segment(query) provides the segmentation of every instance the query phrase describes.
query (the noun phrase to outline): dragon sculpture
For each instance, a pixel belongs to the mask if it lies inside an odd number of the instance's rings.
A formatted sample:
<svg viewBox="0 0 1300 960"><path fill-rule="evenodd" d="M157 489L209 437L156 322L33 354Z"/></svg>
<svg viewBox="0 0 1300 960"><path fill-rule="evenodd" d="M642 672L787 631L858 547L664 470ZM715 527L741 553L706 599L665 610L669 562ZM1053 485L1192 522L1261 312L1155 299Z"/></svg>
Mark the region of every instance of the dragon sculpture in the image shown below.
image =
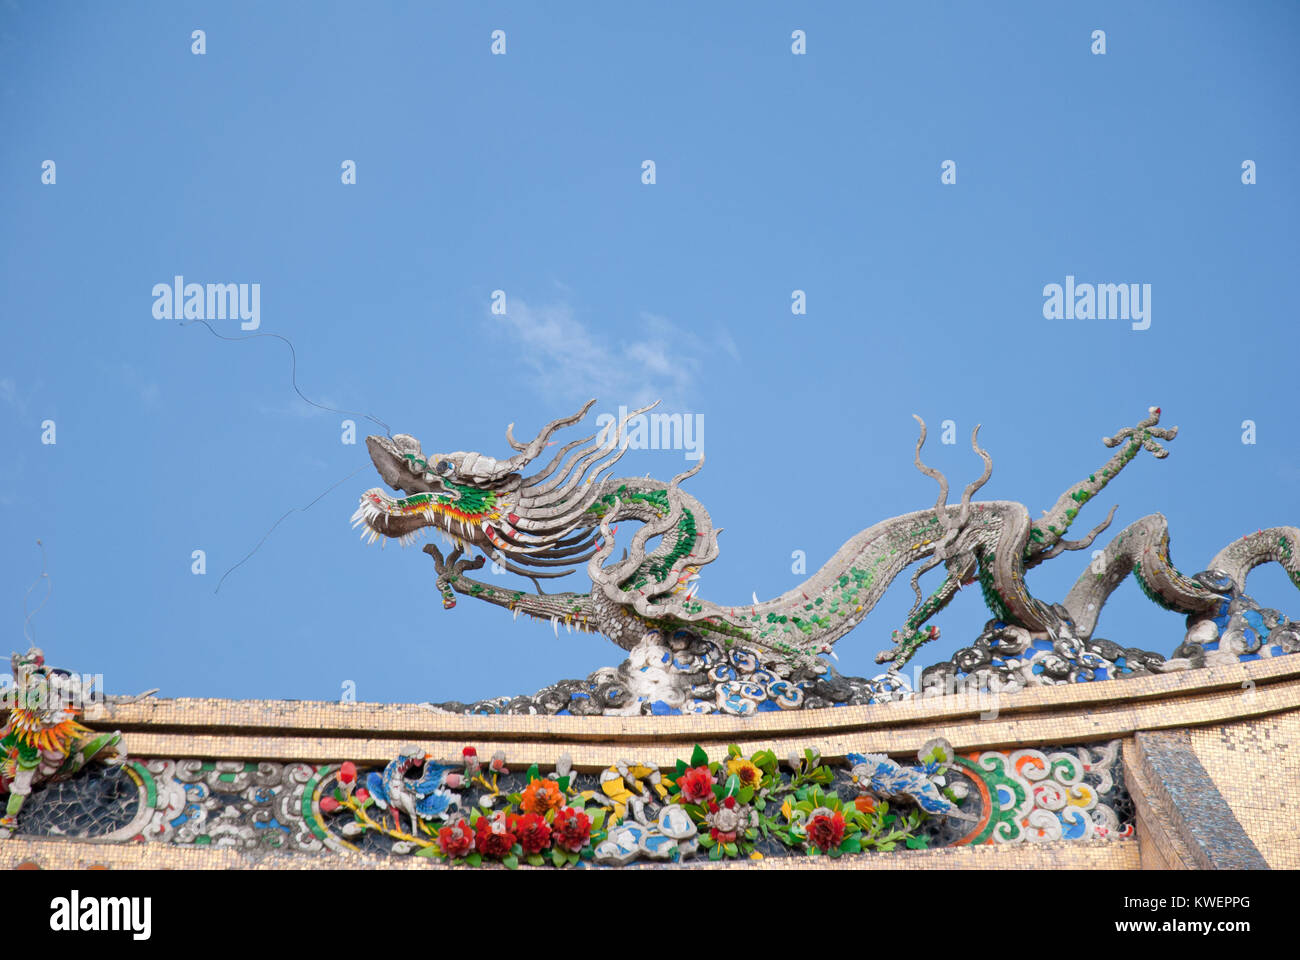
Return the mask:
<svg viewBox="0 0 1300 960"><path fill-rule="evenodd" d="M35 786L46 782L68 779L92 761L119 766L127 759L120 731L98 733L82 725L76 718L81 710L66 701L76 701L83 693L79 679L67 672L48 667L39 648L33 647L24 654L13 653L10 666L15 685L10 690L9 716L0 730L0 793L8 793L8 799L0 824L0 839L8 838L17 830L20 811Z"/></svg>
<svg viewBox="0 0 1300 960"><path fill-rule="evenodd" d="M1258 564L1278 562L1300 588L1300 528L1287 526L1265 529L1237 540L1216 555L1205 572L1186 577L1170 561L1166 519L1155 513L1129 524L1091 564L1060 604L1046 604L1029 594L1025 572L1063 552L1086 549L1110 524L1116 509L1080 540L1065 539L1081 508L1104 489L1143 449L1162 459L1178 428L1159 428L1161 409L1102 442L1118 450L1104 465L1070 488L1036 521L1020 502L971 500L991 476L992 460L973 431L970 445L985 464L981 476L966 487L957 505L949 505L947 478L920 460L927 430L922 418L914 463L941 487L935 507L884 520L854 536L807 582L773 599L724 606L697 597L699 570L718 556L718 534L705 508L680 487L705 461L667 483L648 478L610 478L609 473L628 447L626 423L655 405L630 412L591 436L564 445L537 473L528 473L556 431L582 420L596 400L573 415L552 421L529 443L516 442L511 423L505 435L516 454L502 461L473 451L426 455L413 435L369 436L366 441L375 467L399 498L376 488L363 493L352 523L370 543L394 538L405 544L432 529L450 540L447 557L432 543L423 548L434 560L444 607L454 607L457 593L570 628L599 632L630 651L649 634L701 637L733 649L748 649L773 670L808 668L866 616L901 572L915 565L911 583L917 602L877 661L900 667L939 630L926 624L965 586L976 582L996 619L1051 638L1067 627L1075 637L1090 638L1103 603L1130 573L1153 602L1194 619L1212 614ZM537 592L506 589L466 577L488 560L531 580ZM592 583L590 593L545 593L538 580L568 575L584 560ZM617 523L640 521L621 558L613 561ZM918 587L922 574L943 565L946 576L928 597Z"/></svg>

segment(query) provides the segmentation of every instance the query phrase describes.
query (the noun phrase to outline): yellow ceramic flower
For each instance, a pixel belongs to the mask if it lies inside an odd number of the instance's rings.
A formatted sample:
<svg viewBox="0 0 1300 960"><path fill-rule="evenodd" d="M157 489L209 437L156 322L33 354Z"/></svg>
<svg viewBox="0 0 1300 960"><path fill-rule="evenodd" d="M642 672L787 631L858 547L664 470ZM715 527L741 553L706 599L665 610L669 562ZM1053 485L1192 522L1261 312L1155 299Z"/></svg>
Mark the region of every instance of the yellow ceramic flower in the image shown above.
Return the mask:
<svg viewBox="0 0 1300 960"><path fill-rule="evenodd" d="M750 760L739 756L729 760L727 764L727 771L729 775L736 775L742 787L751 787L757 791L764 773Z"/></svg>

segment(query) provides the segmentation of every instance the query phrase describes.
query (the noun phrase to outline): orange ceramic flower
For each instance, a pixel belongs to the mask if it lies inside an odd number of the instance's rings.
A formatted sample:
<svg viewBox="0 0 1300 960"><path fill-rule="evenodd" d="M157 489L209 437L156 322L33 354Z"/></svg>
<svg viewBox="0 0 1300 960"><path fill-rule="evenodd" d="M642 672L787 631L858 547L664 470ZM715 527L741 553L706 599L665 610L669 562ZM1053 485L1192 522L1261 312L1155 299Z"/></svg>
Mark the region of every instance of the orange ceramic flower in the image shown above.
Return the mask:
<svg viewBox="0 0 1300 960"><path fill-rule="evenodd" d="M565 799L564 795L555 781L548 779L535 779L530 782L522 793L520 804L521 808L524 812L541 816L564 805Z"/></svg>

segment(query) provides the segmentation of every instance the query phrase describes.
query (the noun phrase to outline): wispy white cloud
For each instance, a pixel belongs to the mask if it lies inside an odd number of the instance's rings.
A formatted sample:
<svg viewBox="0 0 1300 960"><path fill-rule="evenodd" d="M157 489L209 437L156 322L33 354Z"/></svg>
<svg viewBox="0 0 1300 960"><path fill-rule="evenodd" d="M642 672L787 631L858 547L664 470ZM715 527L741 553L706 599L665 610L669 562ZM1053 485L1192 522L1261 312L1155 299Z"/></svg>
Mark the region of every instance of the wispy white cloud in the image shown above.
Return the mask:
<svg viewBox="0 0 1300 960"><path fill-rule="evenodd" d="M741 356L739 348L734 338L728 329L722 328L717 337L719 346L731 359L737 363L741 363Z"/></svg>
<svg viewBox="0 0 1300 960"><path fill-rule="evenodd" d="M20 393L17 380L11 377L0 378L0 403L14 411L19 417L24 418L28 417L30 410L30 399L42 385L40 379L31 384L26 396Z"/></svg>
<svg viewBox="0 0 1300 960"><path fill-rule="evenodd" d="M656 314L642 313L636 337L616 339L579 321L567 302L534 307L519 298L508 300L506 316L489 315L492 322L505 324L518 359L528 371L536 388L549 397L559 396L571 399L598 397L603 401L639 406L660 398L665 409L687 409L693 397L693 389L709 346L695 334ZM722 351L738 356L724 347Z"/></svg>

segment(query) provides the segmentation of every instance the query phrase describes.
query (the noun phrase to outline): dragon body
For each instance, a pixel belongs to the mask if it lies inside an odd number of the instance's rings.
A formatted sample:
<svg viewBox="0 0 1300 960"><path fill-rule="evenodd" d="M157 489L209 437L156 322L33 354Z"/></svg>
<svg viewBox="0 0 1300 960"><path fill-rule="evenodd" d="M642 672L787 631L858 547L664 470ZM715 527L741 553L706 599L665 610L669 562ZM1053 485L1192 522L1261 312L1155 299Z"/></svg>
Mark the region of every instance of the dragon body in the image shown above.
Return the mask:
<svg viewBox="0 0 1300 960"><path fill-rule="evenodd" d="M505 461L465 452L426 456L414 436L368 437L371 458L384 481L402 496L369 489L353 518L364 540L396 539L407 542L432 529L452 541L447 557L433 543L423 547L434 559L444 606L453 607L458 593L561 626L599 632L629 650L653 633L672 639L682 633L753 653L764 666L780 670L807 668L866 617L893 581L911 566L916 603L877 661L900 667L939 630L927 624L964 586L976 584L996 619L1050 637L1067 625L1075 637L1090 637L1105 599L1131 573L1151 600L1194 619L1211 615L1259 563L1278 562L1300 588L1300 528L1276 527L1243 537L1218 554L1205 572L1186 577L1171 563L1166 518L1155 513L1129 525L1096 557L1060 605L1034 599L1025 584L1025 572L1063 552L1086 549L1108 527L1115 512L1078 541L1064 538L1081 510L1144 449L1161 459L1169 452L1157 441L1174 439L1178 428L1160 428L1158 407L1137 425L1103 441L1117 450L1103 466L1069 489L1036 521L1022 503L971 500L991 475L992 460L972 433L971 446L984 463L983 475L966 487L958 504L949 504L947 478L920 460L927 429L921 420L915 463L941 486L936 506L885 520L857 534L803 584L771 600L724 605L697 597L699 570L718 556L718 534L705 507L680 487L704 463L666 483L648 478L612 478L607 475L627 448L626 423L639 409L594 435L563 446L537 474L524 475L556 430L582 420L595 400L574 415L551 422L527 445L506 434L516 454ZM537 591L510 590L465 576L488 561L531 579ZM593 586L589 592L545 593L539 579L565 576L584 560ZM639 522L620 559L613 560L619 523ZM942 565L945 578L928 597L918 588L921 575Z"/></svg>

